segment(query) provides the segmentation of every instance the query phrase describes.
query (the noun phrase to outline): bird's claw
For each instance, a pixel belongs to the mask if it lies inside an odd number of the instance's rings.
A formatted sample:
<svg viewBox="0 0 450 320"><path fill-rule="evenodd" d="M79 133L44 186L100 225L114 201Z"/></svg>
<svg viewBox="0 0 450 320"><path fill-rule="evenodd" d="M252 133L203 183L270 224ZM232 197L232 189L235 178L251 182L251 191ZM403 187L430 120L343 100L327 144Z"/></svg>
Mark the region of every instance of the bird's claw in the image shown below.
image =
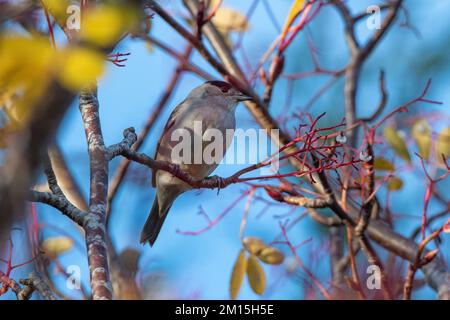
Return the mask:
<svg viewBox="0 0 450 320"><path fill-rule="evenodd" d="M224 185L225 187L225 182L224 178L223 178L219 176L216 175L208 177L208 181L209 179L212 183L213 181L213 185L217 185L217 193L218 195L220 190Z"/></svg>

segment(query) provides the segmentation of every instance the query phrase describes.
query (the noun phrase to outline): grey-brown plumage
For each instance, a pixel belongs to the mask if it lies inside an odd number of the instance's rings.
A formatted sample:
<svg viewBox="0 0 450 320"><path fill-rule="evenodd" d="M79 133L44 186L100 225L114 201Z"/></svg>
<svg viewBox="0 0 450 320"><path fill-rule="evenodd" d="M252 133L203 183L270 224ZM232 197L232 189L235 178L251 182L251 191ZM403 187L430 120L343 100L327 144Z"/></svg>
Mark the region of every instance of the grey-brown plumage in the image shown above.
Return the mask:
<svg viewBox="0 0 450 320"><path fill-rule="evenodd" d="M167 122L156 149L155 159L173 162L171 156L173 147L180 142L171 140L172 134L176 129L185 129L194 134L194 123L200 120L202 124L202 136L205 130L212 128L218 129L225 138L227 129L235 129L235 111L237 103L250 99L224 81L209 81L192 90L186 99L174 109ZM177 197L184 192L192 188L189 185L165 171L153 171L152 184L156 189L156 197L146 222L141 233L141 243L149 242L152 247L155 242L170 208ZM178 163L182 170L190 174L193 178L200 180L210 175L218 165L216 162L209 164L204 162L195 164L191 160L191 164ZM228 148L227 139L223 138L223 152ZM192 160L194 156L194 146L192 143L191 148ZM209 143L205 142L203 146Z"/></svg>

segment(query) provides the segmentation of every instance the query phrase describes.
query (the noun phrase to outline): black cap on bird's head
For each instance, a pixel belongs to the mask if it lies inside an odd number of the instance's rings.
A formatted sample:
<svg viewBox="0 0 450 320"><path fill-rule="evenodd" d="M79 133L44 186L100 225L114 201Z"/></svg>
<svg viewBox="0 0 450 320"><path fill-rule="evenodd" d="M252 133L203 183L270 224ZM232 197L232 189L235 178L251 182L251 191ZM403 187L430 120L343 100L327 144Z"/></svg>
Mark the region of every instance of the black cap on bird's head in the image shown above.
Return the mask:
<svg viewBox="0 0 450 320"><path fill-rule="evenodd" d="M211 80L213 81L208 81L205 83L215 86L220 89L221 89L222 92L228 92L232 87L232 85L227 82L218 80Z"/></svg>
<svg viewBox="0 0 450 320"><path fill-rule="evenodd" d="M248 96L244 94L229 83L224 81L214 80L213 81L209 81L205 82L205 84L210 85L219 89L224 96L227 96L235 99L240 102L241 101L245 101L252 100L252 97Z"/></svg>

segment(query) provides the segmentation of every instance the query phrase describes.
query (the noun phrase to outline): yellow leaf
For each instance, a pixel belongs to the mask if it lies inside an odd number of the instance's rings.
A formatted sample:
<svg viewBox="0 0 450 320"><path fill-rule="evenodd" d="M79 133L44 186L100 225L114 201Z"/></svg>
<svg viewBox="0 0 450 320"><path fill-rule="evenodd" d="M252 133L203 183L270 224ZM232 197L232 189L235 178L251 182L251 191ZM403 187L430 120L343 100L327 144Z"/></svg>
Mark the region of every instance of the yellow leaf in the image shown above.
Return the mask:
<svg viewBox="0 0 450 320"><path fill-rule="evenodd" d="M70 5L70 2L67 0L42 0L42 2L45 7L50 14L57 20L60 25L64 25L66 21L67 16L67 9Z"/></svg>
<svg viewBox="0 0 450 320"><path fill-rule="evenodd" d="M431 140L431 130L429 125L426 120L419 120L414 123L412 130L412 135L417 145L419 150L419 154L426 160L428 160L430 152Z"/></svg>
<svg viewBox="0 0 450 320"><path fill-rule="evenodd" d="M36 80L34 77L42 77L42 72L46 70L50 65L53 57L49 41L41 37L28 37L16 35L12 35L0 39L0 55L1 59L0 70L0 87L3 90L6 85L15 85L22 84L29 79Z"/></svg>
<svg viewBox="0 0 450 320"><path fill-rule="evenodd" d="M0 93L2 96L2 104L8 114L8 120L12 121L14 126L18 125L29 113L29 106L40 97L51 79L49 75L52 75L55 51L51 47L48 39L38 36L26 36L10 34L0 38Z"/></svg>
<svg viewBox="0 0 450 320"><path fill-rule="evenodd" d="M386 140L391 146L398 155L403 159L409 162L411 161L411 160L406 144L404 140L394 128L386 126L383 131L384 136Z"/></svg>
<svg viewBox="0 0 450 320"><path fill-rule="evenodd" d="M265 287L265 274L263 269L261 265L255 256L251 255L250 255L247 262L247 274L251 288L256 294L261 295L264 293Z"/></svg>
<svg viewBox="0 0 450 320"><path fill-rule="evenodd" d="M74 91L78 91L83 88L94 84L96 80L104 71L104 60L102 55L95 51L82 48L70 48L65 51L65 55L62 57L61 68L58 76L63 85L69 89Z"/></svg>
<svg viewBox="0 0 450 320"><path fill-rule="evenodd" d="M126 32L133 28L138 20L137 14L129 8L124 6L100 5L88 10L82 21L81 32L81 38L86 41L103 47L107 47L115 43Z"/></svg>
<svg viewBox="0 0 450 320"><path fill-rule="evenodd" d="M246 16L235 10L231 8L221 6L216 12L212 20L215 25L221 32L226 34L229 32L244 32L248 30L249 26Z"/></svg>
<svg viewBox="0 0 450 320"><path fill-rule="evenodd" d="M284 24L282 35L282 39L284 39L294 19L303 8L305 1L306 0L295 0L292 6L286 19L285 26Z"/></svg>
<svg viewBox="0 0 450 320"><path fill-rule="evenodd" d="M442 156L443 154L446 158L450 156L450 128L446 128L442 130L437 139L436 145L436 149L438 161L443 162Z"/></svg>
<svg viewBox="0 0 450 320"><path fill-rule="evenodd" d="M385 171L391 171L395 170L395 166L389 161L381 157L376 157L374 161L374 167L376 170Z"/></svg>
<svg viewBox="0 0 450 320"><path fill-rule="evenodd" d="M243 244L246 250L250 253L256 255L264 248L266 247L266 246L261 239L254 237L247 237L243 240Z"/></svg>
<svg viewBox="0 0 450 320"><path fill-rule="evenodd" d="M284 255L281 251L276 248L272 247L267 247L263 249L262 249L260 253L257 255L260 260L268 264L277 265L281 264L284 260Z"/></svg>
<svg viewBox="0 0 450 320"><path fill-rule="evenodd" d="M242 284L245 274L247 266L247 262L245 256L245 251L241 250L235 263L233 269L230 282L230 293L231 299L236 299L242 285Z"/></svg>
<svg viewBox="0 0 450 320"><path fill-rule="evenodd" d="M403 186L403 182L400 178L396 177L391 177L393 178L390 178L388 183L387 185L387 189L391 191L393 191L400 190Z"/></svg>
<svg viewBox="0 0 450 320"><path fill-rule="evenodd" d="M72 248L73 244L73 240L67 237L59 236L60 237L55 237L47 238L47 239L43 241L42 246L43 250L51 257L54 258L66 252Z"/></svg>

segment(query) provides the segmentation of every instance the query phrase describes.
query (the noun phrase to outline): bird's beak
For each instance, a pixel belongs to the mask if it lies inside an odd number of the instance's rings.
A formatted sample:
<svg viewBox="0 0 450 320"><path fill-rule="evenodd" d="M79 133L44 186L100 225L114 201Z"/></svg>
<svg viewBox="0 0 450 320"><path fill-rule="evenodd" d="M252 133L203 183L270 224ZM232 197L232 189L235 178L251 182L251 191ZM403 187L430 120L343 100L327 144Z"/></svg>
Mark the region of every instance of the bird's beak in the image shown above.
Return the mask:
<svg viewBox="0 0 450 320"><path fill-rule="evenodd" d="M250 96L248 96L244 94L240 94L235 96L238 101L240 102L252 100L254 99Z"/></svg>

